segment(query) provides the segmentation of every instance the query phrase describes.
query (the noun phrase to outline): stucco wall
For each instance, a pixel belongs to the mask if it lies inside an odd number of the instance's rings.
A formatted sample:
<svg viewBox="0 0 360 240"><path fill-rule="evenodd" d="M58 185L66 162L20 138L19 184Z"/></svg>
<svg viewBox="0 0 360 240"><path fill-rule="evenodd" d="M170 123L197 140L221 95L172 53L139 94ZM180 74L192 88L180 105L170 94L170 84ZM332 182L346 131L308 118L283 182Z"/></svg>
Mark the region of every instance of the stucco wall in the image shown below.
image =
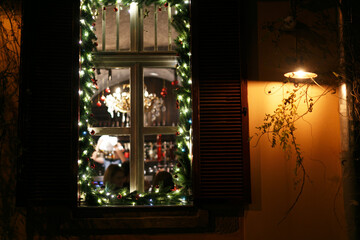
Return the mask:
<svg viewBox="0 0 360 240"><path fill-rule="evenodd" d="M253 240L262 239L290 239L294 240L307 239L346 239L341 182L340 147L340 132L337 94L328 94L320 99L314 106L314 111L305 116L296 123L297 128L296 135L304 156L304 164L308 176L305 183L304 190L299 200L294 208L283 222L278 225L295 199L300 187L300 183L295 184L301 175L295 176L294 172L295 166L294 153L289 160L279 146L271 149L271 143L266 135L256 144L256 138L252 140L250 149L251 157L252 202L245 214L245 239ZM250 126L250 137L257 131L255 127L261 125L265 113L272 113L281 101L283 93L282 83L270 82L250 82L248 84L248 91ZM313 96L321 95L322 89L313 85L308 91ZM299 112L303 112L306 104L302 103L299 108ZM293 84L287 84L286 89L293 89ZM272 94L266 94L269 89L272 89Z"/></svg>

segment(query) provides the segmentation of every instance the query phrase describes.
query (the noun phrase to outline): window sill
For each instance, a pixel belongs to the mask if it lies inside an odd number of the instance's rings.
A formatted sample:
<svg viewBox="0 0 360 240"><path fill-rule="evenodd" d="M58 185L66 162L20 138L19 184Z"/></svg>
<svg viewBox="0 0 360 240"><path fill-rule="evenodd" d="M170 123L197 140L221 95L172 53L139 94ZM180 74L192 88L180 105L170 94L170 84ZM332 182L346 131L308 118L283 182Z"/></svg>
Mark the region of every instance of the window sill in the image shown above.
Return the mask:
<svg viewBox="0 0 360 240"><path fill-rule="evenodd" d="M143 233L176 232L201 232L208 231L209 225L209 216L208 211L199 209L193 206L147 206L125 207L119 207L79 207L73 210L73 223L69 226L76 226L76 231L90 231L98 234L118 231L122 233L138 233L139 229Z"/></svg>

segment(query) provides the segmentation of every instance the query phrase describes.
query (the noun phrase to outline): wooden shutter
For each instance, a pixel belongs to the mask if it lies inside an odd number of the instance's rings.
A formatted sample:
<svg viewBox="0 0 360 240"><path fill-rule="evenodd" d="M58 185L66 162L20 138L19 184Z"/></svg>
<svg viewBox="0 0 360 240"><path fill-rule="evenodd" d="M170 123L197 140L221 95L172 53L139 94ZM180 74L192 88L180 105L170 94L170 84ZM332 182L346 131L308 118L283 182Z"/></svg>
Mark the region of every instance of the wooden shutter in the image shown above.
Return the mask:
<svg viewBox="0 0 360 240"><path fill-rule="evenodd" d="M195 201L207 203L245 203L250 201L248 129L246 83L241 74L241 48L240 5L238 1L231 1L220 5L216 2L202 1L192 1L192 33L193 79L194 141L194 159L193 164Z"/></svg>
<svg viewBox="0 0 360 240"><path fill-rule="evenodd" d="M61 205L76 204L76 166L77 142L78 82L78 54L79 28L78 23L79 1L23 1L23 21L21 63L20 115L20 132L22 140L23 153L19 163L19 172L17 188L17 204L22 205Z"/></svg>

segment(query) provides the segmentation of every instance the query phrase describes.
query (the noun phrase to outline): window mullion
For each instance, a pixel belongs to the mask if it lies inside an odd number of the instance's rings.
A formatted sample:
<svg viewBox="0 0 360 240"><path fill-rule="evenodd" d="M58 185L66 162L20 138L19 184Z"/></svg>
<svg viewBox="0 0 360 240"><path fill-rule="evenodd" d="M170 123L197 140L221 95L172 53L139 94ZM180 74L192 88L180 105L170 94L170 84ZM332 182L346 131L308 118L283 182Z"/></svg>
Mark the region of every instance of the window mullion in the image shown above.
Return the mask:
<svg viewBox="0 0 360 240"><path fill-rule="evenodd" d="M143 70L141 64L137 63L131 69L130 89L131 93L131 147L130 154L131 158L130 163L130 190L131 192L136 190L142 192L144 191L144 155L143 150L144 146L143 129L143 123L144 119L143 114Z"/></svg>

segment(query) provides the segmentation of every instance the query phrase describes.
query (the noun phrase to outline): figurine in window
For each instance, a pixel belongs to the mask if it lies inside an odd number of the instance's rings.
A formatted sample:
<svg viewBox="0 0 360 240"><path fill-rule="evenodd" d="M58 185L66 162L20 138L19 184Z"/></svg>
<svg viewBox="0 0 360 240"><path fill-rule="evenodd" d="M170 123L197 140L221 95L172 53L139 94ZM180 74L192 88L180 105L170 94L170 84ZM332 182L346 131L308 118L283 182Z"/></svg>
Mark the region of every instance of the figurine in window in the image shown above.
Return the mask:
<svg viewBox="0 0 360 240"><path fill-rule="evenodd" d="M104 165L105 172L106 170L110 164L119 164L126 161L126 159L123 153L123 148L121 145L118 141L117 137L112 137L108 135L104 135L99 138L95 150L93 153L91 158L95 161Z"/></svg>

